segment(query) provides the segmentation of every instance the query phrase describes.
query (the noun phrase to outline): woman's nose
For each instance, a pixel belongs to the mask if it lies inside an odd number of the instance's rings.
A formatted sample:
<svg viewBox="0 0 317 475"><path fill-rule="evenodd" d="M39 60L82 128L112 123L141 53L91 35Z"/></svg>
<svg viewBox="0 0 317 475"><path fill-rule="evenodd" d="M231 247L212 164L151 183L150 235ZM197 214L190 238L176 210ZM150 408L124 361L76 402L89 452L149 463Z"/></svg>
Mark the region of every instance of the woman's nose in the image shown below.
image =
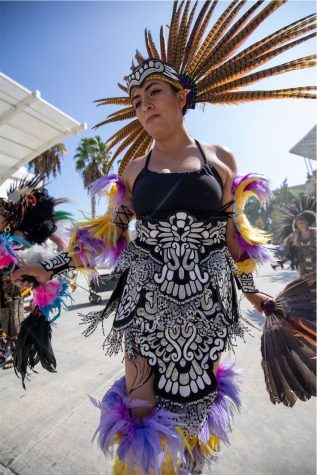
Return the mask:
<svg viewBox="0 0 317 475"><path fill-rule="evenodd" d="M145 111L150 110L153 106L151 102L147 99L143 99L142 102L142 110Z"/></svg>

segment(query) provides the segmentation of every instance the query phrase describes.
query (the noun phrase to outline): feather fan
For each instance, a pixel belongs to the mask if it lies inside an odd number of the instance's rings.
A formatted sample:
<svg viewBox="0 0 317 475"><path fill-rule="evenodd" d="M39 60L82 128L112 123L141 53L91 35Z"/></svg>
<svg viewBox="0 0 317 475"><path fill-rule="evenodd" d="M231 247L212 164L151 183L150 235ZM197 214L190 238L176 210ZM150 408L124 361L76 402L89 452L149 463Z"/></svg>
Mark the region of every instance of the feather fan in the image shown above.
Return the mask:
<svg viewBox="0 0 317 475"><path fill-rule="evenodd" d="M292 407L298 398L305 401L316 395L316 273L311 273L288 284L285 288L277 297L274 302L268 301L263 303L263 309L267 315L261 340L262 363L267 391L273 404L282 403L286 406Z"/></svg>

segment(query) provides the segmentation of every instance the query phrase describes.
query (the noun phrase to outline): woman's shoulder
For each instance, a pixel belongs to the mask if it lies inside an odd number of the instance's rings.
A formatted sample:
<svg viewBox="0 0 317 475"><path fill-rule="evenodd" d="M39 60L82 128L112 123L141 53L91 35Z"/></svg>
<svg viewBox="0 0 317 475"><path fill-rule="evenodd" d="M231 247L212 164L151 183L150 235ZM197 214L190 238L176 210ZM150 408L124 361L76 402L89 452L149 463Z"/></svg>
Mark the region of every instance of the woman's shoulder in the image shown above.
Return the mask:
<svg viewBox="0 0 317 475"><path fill-rule="evenodd" d="M129 162L125 169L123 173L123 177L128 186L130 193L133 188L133 184L136 178L145 166L147 155L143 155Z"/></svg>
<svg viewBox="0 0 317 475"><path fill-rule="evenodd" d="M206 153L206 157L209 162L213 165L217 165L225 172L231 171L233 173L237 173L237 166L235 158L233 152L227 147L222 145L216 144L202 144Z"/></svg>

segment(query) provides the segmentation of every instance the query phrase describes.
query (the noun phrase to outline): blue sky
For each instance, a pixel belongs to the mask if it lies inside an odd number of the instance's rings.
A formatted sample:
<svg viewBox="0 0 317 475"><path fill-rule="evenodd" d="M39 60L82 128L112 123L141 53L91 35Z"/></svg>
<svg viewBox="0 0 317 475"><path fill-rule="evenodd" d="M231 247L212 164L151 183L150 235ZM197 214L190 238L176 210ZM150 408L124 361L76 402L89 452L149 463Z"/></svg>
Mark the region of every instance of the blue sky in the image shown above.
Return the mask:
<svg viewBox="0 0 317 475"><path fill-rule="evenodd" d="M40 89L43 98L81 122L86 121L88 125L87 132L64 141L68 151L63 162L62 174L48 186L53 196L70 196L75 203L69 208L78 216L79 210L89 212L90 206L87 194L83 189L81 178L75 170L73 156L81 138L98 134L105 140L117 129L113 126L102 127L96 133L91 127L115 110L110 107L96 107L93 100L118 95L119 90L116 85L127 74L136 48L145 54L144 28L149 27L154 37L158 39L159 25L169 23L172 5L171 1L39 2L0 2L0 70L4 73L30 90ZM302 184L306 178L306 169L302 158L289 154L288 150L312 128L316 121L315 102L310 100L281 100L277 101L264 101L234 106L206 106L204 112L199 108L187 114L186 123L192 136L203 142L223 144L230 148L235 155L240 173L253 172L263 173L271 179L273 187L278 187L286 177L290 185ZM275 30L315 11L315 1L290 1L274 13L251 37L245 46L271 33ZM271 89L315 84L315 73L311 68L278 76L254 85L254 89ZM315 40L310 40L267 64L272 65L315 53ZM217 18L229 2L219 1L213 18ZM253 3L249 1L243 11Z"/></svg>

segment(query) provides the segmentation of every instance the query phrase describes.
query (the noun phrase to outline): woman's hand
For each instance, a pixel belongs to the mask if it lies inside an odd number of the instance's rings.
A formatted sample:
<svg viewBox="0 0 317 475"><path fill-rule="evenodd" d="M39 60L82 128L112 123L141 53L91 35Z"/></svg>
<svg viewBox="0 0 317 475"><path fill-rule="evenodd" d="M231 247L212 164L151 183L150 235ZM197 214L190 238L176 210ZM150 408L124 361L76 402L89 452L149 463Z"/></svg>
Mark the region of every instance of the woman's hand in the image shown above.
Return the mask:
<svg viewBox="0 0 317 475"><path fill-rule="evenodd" d="M269 300L273 300L268 295L260 293L261 292L258 292L254 293L244 293L244 294L247 299L254 307L259 313L263 314L264 312L264 310L261 304L265 301Z"/></svg>
<svg viewBox="0 0 317 475"><path fill-rule="evenodd" d="M26 280L28 276L32 277L39 283L43 283L49 281L52 275L52 272L46 271L42 265L39 264L29 265L20 268L14 272L11 277L13 285L16 285L22 289L30 288L30 281Z"/></svg>

